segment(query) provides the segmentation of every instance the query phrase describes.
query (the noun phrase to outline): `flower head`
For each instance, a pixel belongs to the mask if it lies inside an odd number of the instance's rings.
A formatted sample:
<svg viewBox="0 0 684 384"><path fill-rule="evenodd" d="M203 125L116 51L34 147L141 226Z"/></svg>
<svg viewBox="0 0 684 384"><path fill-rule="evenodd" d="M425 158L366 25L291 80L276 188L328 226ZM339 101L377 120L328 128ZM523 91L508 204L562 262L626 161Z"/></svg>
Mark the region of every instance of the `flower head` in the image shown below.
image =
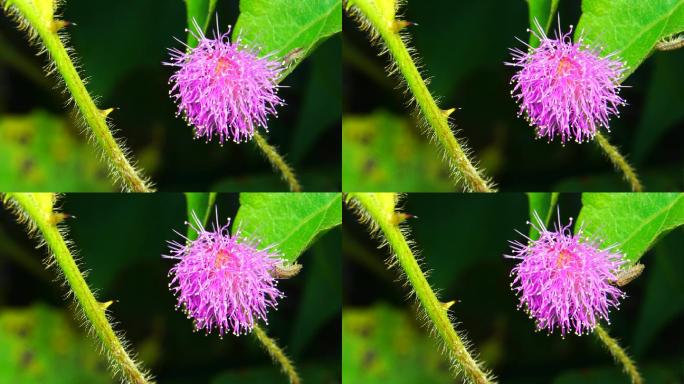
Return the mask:
<svg viewBox="0 0 684 384"><path fill-rule="evenodd" d="M165 257L179 260L169 271L170 281L169 288L177 297L177 308L182 307L189 317L193 319L195 328L210 333L216 328L220 336L230 332L236 335L250 332L259 318L265 320L269 307L276 308L278 299L284 296L277 288L277 281L271 274L282 260L276 252L269 248L259 249L258 244L243 237L237 229L232 236L229 231L230 218L224 226L218 225L218 218L212 231L205 230L195 215L196 225L191 227L199 234L195 240L181 243L175 241L169 242L170 254Z"/></svg>
<svg viewBox="0 0 684 384"><path fill-rule="evenodd" d="M573 332L579 335L591 332L601 318L607 320L610 307L618 308L620 299L625 297L625 293L612 284L615 280L620 268L625 262L621 253L612 250L615 246L600 250L597 240L583 236L581 228L573 235L570 229L572 218L567 226L562 226L559 221L554 231L547 230L537 213L534 214L539 226L534 226L540 233L538 240L530 240L524 244L517 241L512 242L512 254L505 257L521 260L511 271L511 276L515 276L511 286L520 299L518 308L524 307L531 317L535 319L537 330L546 329L550 334L557 327L563 336L568 332Z"/></svg>
<svg viewBox="0 0 684 384"><path fill-rule="evenodd" d="M536 26L538 30L540 43L537 48L528 47L528 51L512 49L513 62L505 64L520 68L510 81L516 85L511 93L520 106L518 115L525 115L531 126L536 128L537 137L547 137L549 142L559 135L563 144L568 140L574 140L579 143L593 138L601 125L609 130L609 120L611 115L619 116L618 107L627 104L618 94L620 89L620 81L626 65L611 55L600 57L598 51L584 44L581 37L575 44L571 40L572 26L570 32L563 34L559 29L555 39L548 38L537 21Z"/></svg>
<svg viewBox="0 0 684 384"><path fill-rule="evenodd" d="M170 49L171 61L163 64L178 68L171 77L169 82L172 86L170 94L178 105L178 115L183 114L187 122L195 128L195 138L205 137L208 142L216 134L221 145L228 139L238 143L253 138L256 126L266 129L269 115L277 116L276 107L285 103L277 94L279 77L284 68L282 62L274 60L270 55L259 57L259 49L242 43L239 37L232 43L229 38L230 26L226 33L220 34L217 29L213 39L206 37L195 21L198 43L195 48L187 47L187 51L182 51L175 48Z"/></svg>

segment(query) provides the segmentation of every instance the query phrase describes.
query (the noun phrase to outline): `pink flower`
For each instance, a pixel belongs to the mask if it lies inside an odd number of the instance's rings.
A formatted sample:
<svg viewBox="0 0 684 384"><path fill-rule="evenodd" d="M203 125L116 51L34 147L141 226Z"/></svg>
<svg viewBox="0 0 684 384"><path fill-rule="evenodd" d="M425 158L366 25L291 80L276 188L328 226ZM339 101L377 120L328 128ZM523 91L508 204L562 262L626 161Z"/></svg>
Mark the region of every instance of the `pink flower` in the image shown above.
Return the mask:
<svg viewBox="0 0 684 384"><path fill-rule="evenodd" d="M198 234L197 240L180 242L170 241L170 254L163 257L179 260L169 271L170 281L169 288L177 296L178 302L176 308L181 307L194 322L195 328L211 333L215 327L221 337L228 332L238 335L251 332L257 320L261 319L267 322L266 316L269 308L277 308L277 300L285 295L277 289L277 280L271 275L275 268L282 260L277 252L270 247L259 249L258 241L252 241L242 237L238 229L232 236L229 231L230 218L224 226L220 226L217 219L212 231L205 230L194 212L195 226L189 224Z"/></svg>
<svg viewBox="0 0 684 384"><path fill-rule="evenodd" d="M178 68L169 81L172 86L170 94L178 105L178 115L182 114L189 124L195 127L195 138L205 137L208 142L216 134L221 144L228 139L238 143L252 138L256 127L267 129L269 115L277 116L276 107L284 105L284 101L277 95L279 76L284 68L282 62L274 60L270 55L259 57L259 48L242 43L238 37L233 43L229 40L230 26L225 34L218 34L218 25L213 39L206 38L195 21L195 27L199 36L193 34L199 42L194 49L186 46L187 50L170 49L172 62L163 64Z"/></svg>
<svg viewBox="0 0 684 384"><path fill-rule="evenodd" d="M518 115L525 115L531 126L536 128L537 137L547 137L549 142L559 135L562 143L570 139L579 143L593 138L601 125L609 131L609 120L611 115L619 115L618 107L627 104L619 95L621 77L625 69L624 63L609 55L601 58L598 51L584 44L581 37L575 44L571 38L572 28L565 34L558 30L556 39L547 38L540 24L536 23L539 35L533 32L540 40L540 44L536 49L528 46L528 50L512 49L513 62L505 64L520 68L510 81L516 85L511 93L520 106Z"/></svg>
<svg viewBox="0 0 684 384"><path fill-rule="evenodd" d="M511 271L511 276L515 276L511 286L520 299L518 308L524 307L531 317L535 319L537 330L546 329L550 334L557 327L563 336L568 332L574 332L579 335L592 331L601 317L609 322L608 315L610 307L619 308L619 300L625 297L625 293L612 284L616 279L616 275L625 261L622 254L612 249L616 246L600 249L597 240L584 237L580 228L574 236L570 229L572 218L567 226L562 226L559 221L554 231L548 231L535 211L535 216L538 226L533 225L541 234L537 240L528 239L524 244L517 241L512 242L512 254L504 257L521 260Z"/></svg>

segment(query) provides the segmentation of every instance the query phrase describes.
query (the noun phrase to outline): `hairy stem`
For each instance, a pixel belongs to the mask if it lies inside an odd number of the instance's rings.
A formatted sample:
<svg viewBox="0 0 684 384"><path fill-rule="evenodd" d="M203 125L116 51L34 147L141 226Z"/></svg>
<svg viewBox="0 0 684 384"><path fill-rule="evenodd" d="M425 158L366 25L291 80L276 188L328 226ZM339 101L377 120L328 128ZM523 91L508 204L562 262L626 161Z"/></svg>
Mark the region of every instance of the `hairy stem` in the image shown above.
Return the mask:
<svg viewBox="0 0 684 384"><path fill-rule="evenodd" d="M126 151L113 136L106 121L107 111L99 110L87 90L58 34L59 29L65 24L59 20L49 17L39 11L38 7L52 7L46 3L40 4L27 0L6 0L6 4L14 8L10 11L16 10L28 25L39 37L55 66L56 70L60 73L80 112L91 131L92 135L109 165L114 179L121 182L122 188L127 191L144 192L152 192L151 187L145 179L139 175L136 169L129 161L126 155Z"/></svg>
<svg viewBox="0 0 684 384"><path fill-rule="evenodd" d="M454 328L448 316L448 306L439 301L436 295L430 286L398 224L397 214L378 198L378 194L370 193L355 193L350 197L355 199L368 216L367 220L371 220L379 229L390 246L415 293L421 305L450 354L452 358L463 370L466 376L474 382L479 384L490 383L489 377L482 369L479 364L470 354L461 338Z"/></svg>
<svg viewBox="0 0 684 384"><path fill-rule="evenodd" d="M261 329L258 325L254 325L253 331L257 339L264 347L274 361L280 364L282 370L288 377L291 384L299 384L301 381L292 363L283 351L274 340L268 337L263 329Z"/></svg>
<svg viewBox="0 0 684 384"><path fill-rule="evenodd" d="M622 364L624 370L630 377L632 384L642 384L643 380L634 363L627 354L620 346L616 340L610 337L606 331L599 325L597 325L594 332L602 343L603 343L615 359L615 361Z"/></svg>
<svg viewBox="0 0 684 384"><path fill-rule="evenodd" d="M616 147L610 144L606 138L601 133L597 133L595 137L598 144L608 157L615 167L616 168L623 172L624 177L629 183L633 192L641 192L643 188L634 169L620 153Z"/></svg>
<svg viewBox="0 0 684 384"><path fill-rule="evenodd" d="M287 163L279 154L275 148L267 143L265 139L257 132L255 132L254 137L256 144L272 165L274 169L280 171L283 179L288 183L291 192L301 192L301 187L292 169Z"/></svg>
<svg viewBox="0 0 684 384"><path fill-rule="evenodd" d="M65 279L85 317L90 324L93 332L97 335L114 366L113 369L120 371L123 377L129 382L138 384L148 383L148 379L135 362L127 353L122 341L118 337L108 320L106 313L107 304L98 302L86 282L68 247L66 242L57 226L59 214L53 211L51 205L47 206L42 202L47 194L17 193L8 195L17 205L20 210L19 215L25 215L26 220L30 221L29 228L33 228L32 223L42 236L54 256L56 262L63 274Z"/></svg>
<svg viewBox="0 0 684 384"><path fill-rule="evenodd" d="M466 151L455 137L448 122L448 115L450 111L444 111L440 109L428 89L399 33L400 28L397 20L386 20L373 0L349 0L348 5L356 8L385 42L387 49L396 63L397 67L402 74L426 121L431 128L446 157L454 175L463 177L467 189L478 192L493 192L492 188L487 180L481 176L478 170L469 159Z"/></svg>

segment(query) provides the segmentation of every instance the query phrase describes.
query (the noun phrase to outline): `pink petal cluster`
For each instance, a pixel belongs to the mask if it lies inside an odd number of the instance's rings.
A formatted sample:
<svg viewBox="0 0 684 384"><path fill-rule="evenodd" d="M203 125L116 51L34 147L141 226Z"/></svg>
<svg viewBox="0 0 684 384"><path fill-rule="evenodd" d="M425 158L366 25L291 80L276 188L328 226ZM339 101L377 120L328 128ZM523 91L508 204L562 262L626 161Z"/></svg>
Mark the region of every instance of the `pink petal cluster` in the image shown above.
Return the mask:
<svg viewBox="0 0 684 384"><path fill-rule="evenodd" d="M177 308L182 308L194 322L196 330L205 330L207 334L216 329L221 337L227 332L237 335L250 333L257 320L261 319L267 322L266 316L269 308L277 308L277 300L285 295L277 289L277 281L272 275L276 267L283 260L271 248L259 249L258 244L242 237L238 229L232 236L229 232L230 218L224 226L218 225L218 218L212 231L205 230L200 221L194 215L195 225L189 224L199 235L194 241L170 242L170 254L163 257L179 260L168 273L171 280L169 288L177 297Z"/></svg>
<svg viewBox="0 0 684 384"><path fill-rule="evenodd" d="M230 139L237 143L249 140L254 136L256 126L267 129L269 115L277 116L276 107L284 105L284 101L278 96L278 79L284 68L282 62L274 60L269 54L259 58L259 49L242 43L239 37L232 43L229 38L230 26L226 33L221 34L217 31L213 39L207 38L195 22L198 36L193 33L199 42L194 49L186 46L187 50L170 49L172 61L164 64L178 68L171 77L169 83L172 87L169 93L178 105L178 115L183 115L189 125L195 126L195 138L205 137L208 142L216 135L221 144Z"/></svg>
<svg viewBox="0 0 684 384"><path fill-rule="evenodd" d="M528 239L525 243L512 241L512 254L504 257L521 260L512 270L511 275L515 277L511 286L519 297L519 308L524 308L535 321L538 330L546 329L550 334L557 327L563 336L570 331L580 335L592 331L600 319L608 320L610 307L619 308L619 300L625 297L625 293L615 286L616 275L625 262L622 254L612 250L615 246L600 250L598 240L584 237L580 228L574 236L571 231L572 219L568 225L562 226L559 221L554 231L547 230L539 217L534 213L539 226L532 225L541 233L537 240Z"/></svg>
<svg viewBox="0 0 684 384"><path fill-rule="evenodd" d="M541 41L537 48L528 47L527 51L512 49L513 62L505 64L520 68L512 78L511 83L515 84L511 93L520 106L518 116L525 115L531 126L535 127L537 137L546 137L550 142L558 135L562 143L572 139L579 143L593 138L601 126L609 130L609 120L612 114L619 116L618 107L627 104L619 95L621 77L625 69L625 64L610 55L601 58L598 51L584 44L581 38L574 44L571 37L572 27L568 33L557 32L556 39L551 39L546 36L541 26L537 23L538 34L534 33Z"/></svg>

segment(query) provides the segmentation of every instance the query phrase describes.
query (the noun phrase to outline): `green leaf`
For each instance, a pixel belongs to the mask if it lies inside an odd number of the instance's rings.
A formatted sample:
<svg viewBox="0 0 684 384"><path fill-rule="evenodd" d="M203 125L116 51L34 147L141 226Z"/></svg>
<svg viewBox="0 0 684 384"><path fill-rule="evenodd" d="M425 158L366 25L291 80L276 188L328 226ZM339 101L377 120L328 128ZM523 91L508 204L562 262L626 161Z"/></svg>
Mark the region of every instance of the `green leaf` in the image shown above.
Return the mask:
<svg viewBox="0 0 684 384"><path fill-rule="evenodd" d="M275 53L276 57L281 58L297 48L302 49L302 56L287 69L289 73L301 60L309 55L319 43L331 35L341 32L342 26L342 15L341 0L292 1L288 0L240 0L240 14L233 33L233 39L239 36L246 42L261 48L262 54Z"/></svg>
<svg viewBox="0 0 684 384"><path fill-rule="evenodd" d="M274 245L286 260L293 262L322 234L333 227L341 224L341 193L240 193L240 207L236 216L234 228L239 228L245 235L252 236L260 241L262 245Z"/></svg>
<svg viewBox="0 0 684 384"><path fill-rule="evenodd" d="M216 192L209 193L187 192L185 194L186 199L188 223L195 225L195 221L193 218L193 211L201 221L203 225L206 225L216 198ZM189 225L188 225L186 237L191 241L197 239L198 233Z"/></svg>
<svg viewBox="0 0 684 384"><path fill-rule="evenodd" d="M527 194L529 202L529 212L530 222L536 224L533 213L536 212L543 221L545 225L548 225L550 219L553 213L553 209L557 202L559 194L557 192L551 193L539 193L531 192ZM539 233L531 224L529 235L530 239L535 240L539 238Z"/></svg>
<svg viewBox="0 0 684 384"><path fill-rule="evenodd" d="M76 326L68 320L69 316L58 310L40 304L22 309L4 308L0 313L0 382L7 383L43 384L72 383L113 383L107 370L107 362L101 354L95 352L91 341L79 332Z"/></svg>
<svg viewBox="0 0 684 384"><path fill-rule="evenodd" d="M346 115L343 120L342 144L342 178L344 191L453 191L453 185L447 176L448 170L439 158L434 156L434 149L413 130L410 120L382 111L378 111L370 115Z"/></svg>
<svg viewBox="0 0 684 384"><path fill-rule="evenodd" d="M632 263L637 262L650 247L662 236L676 227L684 224L684 194L678 193L638 193L634 194L608 193L583 193L582 198L583 206L576 224L576 229L583 225L586 234L596 236L602 240L604 246L618 244L620 249Z"/></svg>
<svg viewBox="0 0 684 384"><path fill-rule="evenodd" d="M207 27L214 11L218 0L185 0L187 13L187 29L196 34L198 33L194 25L193 20L196 20L197 24L202 28L202 32L206 32ZM189 31L187 39L187 45L191 47L195 47L198 41Z"/></svg>
<svg viewBox="0 0 684 384"><path fill-rule="evenodd" d="M94 150L80 141L64 119L41 111L35 111L27 115L4 115L0 117L0 190L9 191L108 191L112 188L107 178L107 172L100 163Z"/></svg>
<svg viewBox="0 0 684 384"><path fill-rule="evenodd" d="M631 0L582 0L582 14L575 33L575 40L582 34L591 45L599 47L605 54L616 53L620 59L624 61L628 68L625 74L625 78L635 71L653 50L657 42L664 37L684 31L684 0L635 1Z"/></svg>
<svg viewBox="0 0 684 384"><path fill-rule="evenodd" d="M342 368L345 383L365 383L369 384L392 383L400 384L417 383L446 383L454 381L439 349L435 348L433 340L429 338L415 321L414 316L386 305L382 304L366 309L353 309L345 308L342 320Z"/></svg>
<svg viewBox="0 0 684 384"><path fill-rule="evenodd" d="M550 26L558 6L559 0L528 0L529 16L529 21L530 29L539 34L535 26L535 18L539 23L544 28L544 32L547 32ZM537 47L540 41L532 33L530 36L529 43L532 47Z"/></svg>

